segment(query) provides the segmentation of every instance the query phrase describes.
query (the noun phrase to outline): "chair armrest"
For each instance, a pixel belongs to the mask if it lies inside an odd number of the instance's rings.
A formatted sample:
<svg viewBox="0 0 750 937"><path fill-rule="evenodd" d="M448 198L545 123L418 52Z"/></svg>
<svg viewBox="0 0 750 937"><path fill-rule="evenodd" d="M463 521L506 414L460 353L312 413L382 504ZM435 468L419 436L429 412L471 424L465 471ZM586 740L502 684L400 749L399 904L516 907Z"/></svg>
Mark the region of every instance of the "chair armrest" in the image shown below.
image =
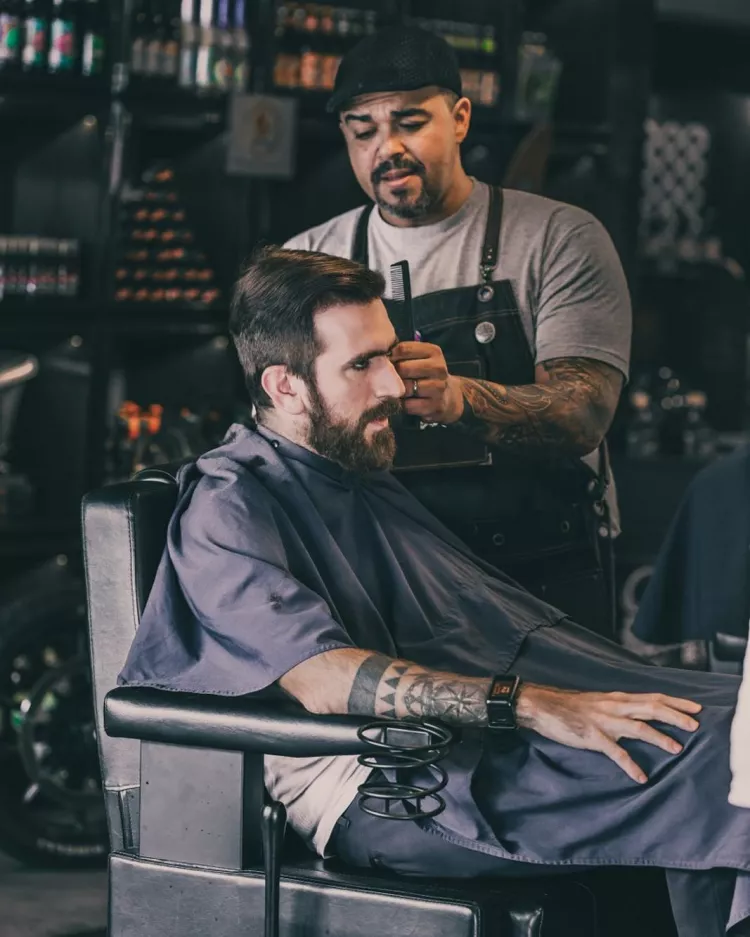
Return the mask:
<svg viewBox="0 0 750 937"><path fill-rule="evenodd" d="M347 715L313 715L294 702L261 700L251 697L228 697L177 692L126 686L111 690L104 700L104 728L108 736L202 748L301 757L359 754L371 751L371 746L357 736L358 728L376 721L374 717Z"/></svg>
<svg viewBox="0 0 750 937"><path fill-rule="evenodd" d="M742 663L747 649L748 637L719 632L715 634L713 645L714 654L718 660Z"/></svg>

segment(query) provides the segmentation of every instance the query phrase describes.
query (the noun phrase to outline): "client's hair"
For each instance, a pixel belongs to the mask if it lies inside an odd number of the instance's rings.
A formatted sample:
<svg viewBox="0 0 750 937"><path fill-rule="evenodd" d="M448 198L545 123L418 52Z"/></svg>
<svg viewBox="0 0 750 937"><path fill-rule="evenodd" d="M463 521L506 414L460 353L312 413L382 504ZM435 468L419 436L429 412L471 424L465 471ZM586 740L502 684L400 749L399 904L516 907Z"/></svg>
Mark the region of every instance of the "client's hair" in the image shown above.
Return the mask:
<svg viewBox="0 0 750 937"><path fill-rule="evenodd" d="M235 286L230 309L230 330L244 373L249 396L258 414L272 405L261 384L262 373L268 366L283 365L295 376L311 381L315 359L321 351L314 327L314 313L330 307L349 303L363 305L381 297L385 288L382 275L352 261L316 252L288 250L272 246L263 248L255 255Z"/></svg>

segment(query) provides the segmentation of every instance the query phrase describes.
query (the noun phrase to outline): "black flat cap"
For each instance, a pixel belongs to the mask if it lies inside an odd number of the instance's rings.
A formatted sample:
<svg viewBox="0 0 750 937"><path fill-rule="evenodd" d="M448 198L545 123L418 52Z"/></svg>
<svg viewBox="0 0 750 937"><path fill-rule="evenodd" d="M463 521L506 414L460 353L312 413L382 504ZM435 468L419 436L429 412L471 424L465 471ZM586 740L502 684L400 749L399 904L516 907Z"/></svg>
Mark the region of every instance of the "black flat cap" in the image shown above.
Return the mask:
<svg viewBox="0 0 750 937"><path fill-rule="evenodd" d="M326 108L329 113L338 111L356 97L365 94L414 90L432 85L462 95L462 84L457 57L450 45L441 37L417 27L400 25L385 28L361 41L343 57L337 72L334 89Z"/></svg>

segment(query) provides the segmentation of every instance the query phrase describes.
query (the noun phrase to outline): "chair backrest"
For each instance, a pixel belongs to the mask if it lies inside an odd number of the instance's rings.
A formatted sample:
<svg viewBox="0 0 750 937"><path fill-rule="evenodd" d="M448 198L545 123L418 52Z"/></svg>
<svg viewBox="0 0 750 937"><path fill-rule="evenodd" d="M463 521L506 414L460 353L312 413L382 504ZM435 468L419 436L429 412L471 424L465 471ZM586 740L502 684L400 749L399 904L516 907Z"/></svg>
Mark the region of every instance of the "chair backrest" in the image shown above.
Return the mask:
<svg viewBox="0 0 750 937"><path fill-rule="evenodd" d="M133 740L109 738L103 728L103 705L106 694L116 686L117 676L125 662L166 543L167 526L176 502L176 465L143 471L135 480L105 487L86 495L82 507L82 525L97 735L112 850L138 849L140 743Z"/></svg>

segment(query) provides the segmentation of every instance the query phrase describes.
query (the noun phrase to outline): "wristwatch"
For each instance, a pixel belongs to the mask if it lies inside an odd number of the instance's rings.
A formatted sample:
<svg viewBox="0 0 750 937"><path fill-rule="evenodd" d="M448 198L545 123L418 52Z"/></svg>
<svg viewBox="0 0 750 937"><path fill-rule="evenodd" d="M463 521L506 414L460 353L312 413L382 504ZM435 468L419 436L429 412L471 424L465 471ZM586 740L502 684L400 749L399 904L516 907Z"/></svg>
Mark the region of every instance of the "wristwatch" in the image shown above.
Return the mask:
<svg viewBox="0 0 750 937"><path fill-rule="evenodd" d="M520 678L516 675L494 676L490 686L486 703L489 729L499 731L513 730L517 728L515 705L521 682Z"/></svg>

